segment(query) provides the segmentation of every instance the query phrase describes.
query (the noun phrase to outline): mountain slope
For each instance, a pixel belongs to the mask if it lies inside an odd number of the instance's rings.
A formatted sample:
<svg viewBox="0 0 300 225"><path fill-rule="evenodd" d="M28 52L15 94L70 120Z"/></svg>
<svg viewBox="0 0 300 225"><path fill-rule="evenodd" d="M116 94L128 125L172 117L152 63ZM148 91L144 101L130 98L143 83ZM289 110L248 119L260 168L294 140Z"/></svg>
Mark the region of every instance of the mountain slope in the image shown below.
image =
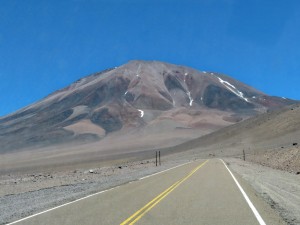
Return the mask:
<svg viewBox="0 0 300 225"><path fill-rule="evenodd" d="M300 108L299 104L294 104L271 112L267 112L248 119L239 123L226 127L214 132L176 146L164 149L164 151L168 151L173 152L180 151L183 149L198 149L200 154L208 155L213 154L219 156L242 156L243 149L248 155L262 154L266 152L272 151L275 153L280 151L289 150L292 148L298 148L299 144L300 130Z"/></svg>
<svg viewBox="0 0 300 225"><path fill-rule="evenodd" d="M194 137L203 135L263 112L294 103L295 101L281 98L268 96L253 88L222 74L198 71L187 67L154 61L131 61L126 64L116 68L103 71L83 78L65 88L51 94L42 100L5 117L0 118L0 137L1 151L4 152L17 149L48 146L56 144L71 143L76 144L88 143L98 141L105 143L105 139L110 140L117 137L116 133L122 135L132 133L133 138L137 133L148 137L148 142L153 142L156 137L158 141L162 135L166 134L174 139L179 138L175 142L171 138L155 143L158 145L168 139L170 143L164 145L174 145ZM185 132L191 134L183 138ZM198 135L193 131L197 129Z"/></svg>

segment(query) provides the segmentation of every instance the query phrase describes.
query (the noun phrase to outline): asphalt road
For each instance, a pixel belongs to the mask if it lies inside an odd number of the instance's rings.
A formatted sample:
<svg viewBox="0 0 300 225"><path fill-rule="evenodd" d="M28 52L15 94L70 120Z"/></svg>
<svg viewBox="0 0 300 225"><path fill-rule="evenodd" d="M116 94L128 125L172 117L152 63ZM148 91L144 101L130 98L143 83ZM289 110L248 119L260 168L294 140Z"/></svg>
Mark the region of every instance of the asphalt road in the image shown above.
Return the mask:
<svg viewBox="0 0 300 225"><path fill-rule="evenodd" d="M211 160L199 160L153 176L123 185L118 187L49 211L12 224L52 224L72 225L95 224L120 224L124 225L129 224L172 224L223 225L244 225L281 224L279 217L262 202L248 185L241 191L230 172L222 161L217 159ZM248 195L250 203L250 206L246 199ZM242 194L244 189L247 196Z"/></svg>

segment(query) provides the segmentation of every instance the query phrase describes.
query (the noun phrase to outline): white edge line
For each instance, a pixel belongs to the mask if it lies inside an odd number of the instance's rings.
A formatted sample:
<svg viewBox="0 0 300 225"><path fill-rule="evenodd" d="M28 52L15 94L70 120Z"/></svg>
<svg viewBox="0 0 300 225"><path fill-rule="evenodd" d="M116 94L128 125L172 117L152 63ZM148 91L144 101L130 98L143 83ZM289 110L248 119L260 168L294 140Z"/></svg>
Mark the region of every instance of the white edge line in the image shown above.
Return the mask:
<svg viewBox="0 0 300 225"><path fill-rule="evenodd" d="M32 215L21 219L7 224L5 225L10 225L15 224L20 222L34 217L48 212L74 203L88 198L92 197L96 195L101 194L105 192L107 192L117 188L123 185L125 184L123 184L119 186L118 186L105 190L89 195L72 201L55 207L38 213ZM142 180L147 178L158 174L163 173L176 168L187 164L192 162L188 162L165 170L163 171L140 178L137 180ZM128 183L132 183L135 181L131 181Z"/></svg>
<svg viewBox="0 0 300 225"><path fill-rule="evenodd" d="M105 190L89 195L82 198L77 199L72 201L58 206L41 212L21 219L7 224L8 225L15 224L20 222L31 218L48 212L54 210L68 205L74 203L88 198L96 195L101 194L105 192L110 191L114 189L120 187L118 186Z"/></svg>
<svg viewBox="0 0 300 225"><path fill-rule="evenodd" d="M138 179L138 180L142 180L156 175L163 173L176 168L183 166L187 164L192 163L193 162L188 162L183 164L167 169L156 173L143 177Z"/></svg>
<svg viewBox="0 0 300 225"><path fill-rule="evenodd" d="M219 159L222 161L226 168L228 170L232 177L242 194L249 206L254 214L260 225L266 225L266 224L255 207L243 189L236 179L233 174L222 159Z"/></svg>

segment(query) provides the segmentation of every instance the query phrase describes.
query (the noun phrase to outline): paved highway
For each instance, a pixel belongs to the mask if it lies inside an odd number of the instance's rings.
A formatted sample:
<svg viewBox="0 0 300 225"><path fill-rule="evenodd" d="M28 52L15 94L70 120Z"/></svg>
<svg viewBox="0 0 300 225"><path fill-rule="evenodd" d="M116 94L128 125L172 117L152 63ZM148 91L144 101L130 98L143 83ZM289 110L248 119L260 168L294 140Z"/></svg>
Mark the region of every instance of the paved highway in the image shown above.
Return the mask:
<svg viewBox="0 0 300 225"><path fill-rule="evenodd" d="M245 184L240 185L239 182L222 161L217 159L210 160L201 160L181 166L171 170L114 188L62 206L22 220L10 224L40 224L61 224L65 225L102 224L119 224L123 225L132 224L167 224L228 225L246 225L283 224L280 219L262 200L258 198L250 187Z"/></svg>

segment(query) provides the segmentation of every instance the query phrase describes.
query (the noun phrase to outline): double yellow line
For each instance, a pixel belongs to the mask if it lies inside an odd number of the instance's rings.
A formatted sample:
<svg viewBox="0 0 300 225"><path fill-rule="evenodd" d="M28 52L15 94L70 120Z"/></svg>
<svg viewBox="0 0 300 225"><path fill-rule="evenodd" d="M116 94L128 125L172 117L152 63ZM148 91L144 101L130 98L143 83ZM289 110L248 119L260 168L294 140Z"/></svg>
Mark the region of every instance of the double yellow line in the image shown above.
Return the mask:
<svg viewBox="0 0 300 225"><path fill-rule="evenodd" d="M209 161L207 160L201 164L191 171L187 176L176 182L171 186L164 191L156 197L153 199L143 207L137 211L123 222L119 225L132 225L136 223L139 220L149 211L161 201L174 190L181 184L185 181L190 177L206 163Z"/></svg>

